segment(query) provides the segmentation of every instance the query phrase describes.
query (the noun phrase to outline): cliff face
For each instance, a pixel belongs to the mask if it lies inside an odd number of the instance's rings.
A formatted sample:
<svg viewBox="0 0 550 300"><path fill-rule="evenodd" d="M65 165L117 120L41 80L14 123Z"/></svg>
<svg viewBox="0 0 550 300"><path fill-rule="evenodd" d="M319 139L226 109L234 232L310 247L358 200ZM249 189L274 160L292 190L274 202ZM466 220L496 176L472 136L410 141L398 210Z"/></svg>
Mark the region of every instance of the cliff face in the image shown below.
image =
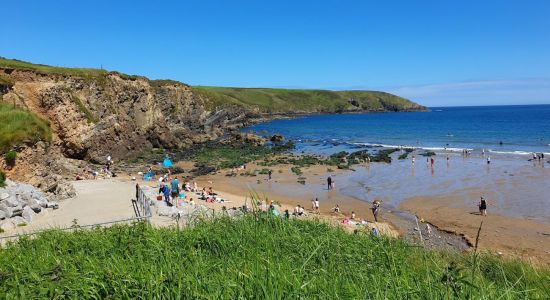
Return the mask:
<svg viewBox="0 0 550 300"><path fill-rule="evenodd" d="M0 76L10 83L10 87L3 90L3 102L12 103L26 108L50 122L53 134L52 145L58 148L65 157L100 162L108 155L118 159L154 146L168 148L181 147L215 138L227 128L246 124L255 115L237 106L230 106L216 112L207 110L204 100L194 94L189 86L175 82L155 82L142 77L131 77L112 72L99 78L89 78L40 73L32 70L0 68Z"/></svg>
<svg viewBox="0 0 550 300"><path fill-rule="evenodd" d="M385 93L368 91L340 91L224 88L192 87L179 82L167 80L155 80L95 69L61 68L0 58L0 102L12 104L22 108L48 122L52 141L27 141L22 137L10 147L16 147L18 154L15 166L7 166L4 160L0 160L0 169L6 170L10 178L30 183L61 198L71 197L75 191L64 180L74 178L74 174L87 168L87 162L104 163L108 154L116 160L129 157L154 147L180 148L214 139L222 135L226 130L247 125L264 118L272 118L276 114L353 112L364 111L399 111L422 110L426 108L406 99Z"/></svg>

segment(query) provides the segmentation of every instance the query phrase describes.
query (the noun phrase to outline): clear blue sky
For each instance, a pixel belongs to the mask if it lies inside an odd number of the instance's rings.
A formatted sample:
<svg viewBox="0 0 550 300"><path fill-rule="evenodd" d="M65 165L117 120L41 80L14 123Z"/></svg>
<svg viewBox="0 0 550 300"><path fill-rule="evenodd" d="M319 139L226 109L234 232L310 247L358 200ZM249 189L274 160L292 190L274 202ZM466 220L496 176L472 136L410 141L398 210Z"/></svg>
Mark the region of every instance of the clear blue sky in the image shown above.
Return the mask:
<svg viewBox="0 0 550 300"><path fill-rule="evenodd" d="M152 1L34 1L18 0L1 3L3 24L0 28L0 56L59 66L101 67L126 73L144 75L154 79L169 78L195 85L340 89L377 89L396 93L427 105L465 105L550 103L550 0L512 1L296 1Z"/></svg>

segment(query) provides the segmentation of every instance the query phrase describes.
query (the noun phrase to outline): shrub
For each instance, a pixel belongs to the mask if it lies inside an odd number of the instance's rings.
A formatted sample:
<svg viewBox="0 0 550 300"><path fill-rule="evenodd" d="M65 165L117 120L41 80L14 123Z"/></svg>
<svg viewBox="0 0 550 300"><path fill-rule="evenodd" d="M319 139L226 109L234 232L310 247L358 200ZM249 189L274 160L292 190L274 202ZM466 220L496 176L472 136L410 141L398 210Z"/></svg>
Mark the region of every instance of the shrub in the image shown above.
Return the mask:
<svg viewBox="0 0 550 300"><path fill-rule="evenodd" d="M4 187L6 186L5 182L6 178L6 176L4 172L0 171L0 187Z"/></svg>
<svg viewBox="0 0 550 300"><path fill-rule="evenodd" d="M299 167L293 167L292 166L291 171L294 173L299 176L303 174L303 173Z"/></svg>
<svg viewBox="0 0 550 300"><path fill-rule="evenodd" d="M8 166L14 166L15 164L16 159L17 155L17 152L13 150L11 150L6 153L4 157L5 161Z"/></svg>

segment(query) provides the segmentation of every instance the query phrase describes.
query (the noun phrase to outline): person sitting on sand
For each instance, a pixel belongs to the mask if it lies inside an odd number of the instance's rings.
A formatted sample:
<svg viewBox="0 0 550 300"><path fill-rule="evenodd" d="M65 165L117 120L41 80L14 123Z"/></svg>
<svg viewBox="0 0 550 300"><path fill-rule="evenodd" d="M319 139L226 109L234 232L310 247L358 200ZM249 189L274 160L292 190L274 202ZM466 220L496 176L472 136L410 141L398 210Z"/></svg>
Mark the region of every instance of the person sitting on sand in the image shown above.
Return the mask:
<svg viewBox="0 0 550 300"><path fill-rule="evenodd" d="M290 216L289 211L290 210L286 209L283 214L284 218L289 219Z"/></svg>
<svg viewBox="0 0 550 300"><path fill-rule="evenodd" d="M303 207L299 205L298 216L303 216L305 212L304 208Z"/></svg>
<svg viewBox="0 0 550 300"><path fill-rule="evenodd" d="M300 208L299 210L299 205L297 205L294 209L293 214L294 216L298 216L299 214Z"/></svg>
<svg viewBox="0 0 550 300"><path fill-rule="evenodd" d="M336 206L332 208L333 212L336 213L340 213L340 209L338 203Z"/></svg>
<svg viewBox="0 0 550 300"><path fill-rule="evenodd" d="M353 220L355 219L355 215L356 217L354 210L353 212L352 210L350 219Z"/></svg>
<svg viewBox="0 0 550 300"><path fill-rule="evenodd" d="M377 228L373 227L371 231L371 234L376 237L380 235L380 234Z"/></svg>
<svg viewBox="0 0 550 300"><path fill-rule="evenodd" d="M487 203L486 201L482 196L478 205L479 207L479 211L482 216L487 216Z"/></svg>

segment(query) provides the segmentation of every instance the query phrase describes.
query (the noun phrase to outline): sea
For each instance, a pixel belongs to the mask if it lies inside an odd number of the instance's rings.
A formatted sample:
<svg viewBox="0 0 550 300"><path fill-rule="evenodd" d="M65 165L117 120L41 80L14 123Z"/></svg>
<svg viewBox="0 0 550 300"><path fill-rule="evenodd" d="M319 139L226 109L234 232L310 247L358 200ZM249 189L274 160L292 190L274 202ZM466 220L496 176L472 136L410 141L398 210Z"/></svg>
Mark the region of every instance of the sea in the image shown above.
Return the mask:
<svg viewBox="0 0 550 300"><path fill-rule="evenodd" d="M533 152L550 152L550 105L515 105L508 106L431 107L428 112L402 112L380 113L310 115L286 120L276 120L259 124L243 129L265 134L279 133L297 143L297 151L310 153L327 154L337 151L379 146L390 147L401 146L437 150L462 151L462 149L522 155L529 155Z"/></svg>
<svg viewBox="0 0 550 300"><path fill-rule="evenodd" d="M353 172L331 175L337 183L338 192L366 202L381 199L386 208L397 209L401 202L416 196L461 196L454 205L475 209L480 195L490 199L492 212L513 217L535 220L550 224L550 204L547 198L547 189L550 185L550 132L550 105L522 105L515 106L437 107L430 108L428 112L412 112L310 115L262 123L243 129L265 135L278 133L296 142L296 153L328 155L342 151L351 152L361 150L376 151L383 148L411 147L416 149L407 159L397 159L403 150L392 154L392 164L377 163L364 166L355 166ZM437 153L433 166L421 154L429 150ZM543 161L531 160L533 153L546 153ZM464 148L469 151L470 155L463 155ZM490 155L491 163L485 162ZM323 192L319 186L317 193ZM412 159L416 155L416 162Z"/></svg>

